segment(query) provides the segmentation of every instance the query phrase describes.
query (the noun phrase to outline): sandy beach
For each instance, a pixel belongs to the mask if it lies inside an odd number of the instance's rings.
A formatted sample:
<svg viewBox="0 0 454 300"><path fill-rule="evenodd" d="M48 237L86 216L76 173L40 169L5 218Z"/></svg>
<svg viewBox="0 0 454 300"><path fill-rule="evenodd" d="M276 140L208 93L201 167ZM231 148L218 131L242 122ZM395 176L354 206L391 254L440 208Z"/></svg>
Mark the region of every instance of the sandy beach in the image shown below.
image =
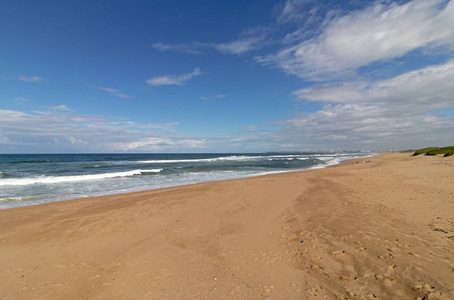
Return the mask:
<svg viewBox="0 0 454 300"><path fill-rule="evenodd" d="M19 208L0 210L0 299L271 299L454 299L454 157L413 156L409 153L394 153L353 161L328 168L209 183L132 193L80 199Z"/></svg>

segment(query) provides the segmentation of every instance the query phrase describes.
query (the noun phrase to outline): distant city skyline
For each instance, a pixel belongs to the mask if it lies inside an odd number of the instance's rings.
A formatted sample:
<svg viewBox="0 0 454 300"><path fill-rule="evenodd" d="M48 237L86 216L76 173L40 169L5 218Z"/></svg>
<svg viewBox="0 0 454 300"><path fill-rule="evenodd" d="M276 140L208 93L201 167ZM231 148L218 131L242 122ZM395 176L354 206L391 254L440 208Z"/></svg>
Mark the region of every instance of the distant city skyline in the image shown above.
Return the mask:
<svg viewBox="0 0 454 300"><path fill-rule="evenodd" d="M375 151L415 149L430 146L454 145L454 2L443 0L381 1L252 0L248 1L56 1L4 0L0 5L0 153L170 153L259 152L320 150L368 150Z"/></svg>

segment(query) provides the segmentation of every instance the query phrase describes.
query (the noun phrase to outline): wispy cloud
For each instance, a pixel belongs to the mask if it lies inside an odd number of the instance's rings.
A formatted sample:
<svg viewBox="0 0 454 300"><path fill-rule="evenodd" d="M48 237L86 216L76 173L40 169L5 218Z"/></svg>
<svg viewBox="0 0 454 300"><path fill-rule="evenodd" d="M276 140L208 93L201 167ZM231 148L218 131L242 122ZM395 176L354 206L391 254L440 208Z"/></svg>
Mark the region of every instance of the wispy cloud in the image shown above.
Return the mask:
<svg viewBox="0 0 454 300"><path fill-rule="evenodd" d="M297 44L284 47L275 54L259 57L255 57L257 61L266 64L272 64L282 69L287 73L295 75L301 78L315 81L336 78L377 61L384 61L399 57L411 51L424 47L447 46L452 50L454 46L454 26L452 26L452 20L454 13L454 1L447 2L442 0L415 0L401 5L388 2L377 2L373 5L363 10L355 11L334 17L327 16L328 20L320 33L309 39L305 39ZM296 35L305 33L296 31ZM298 40L295 36L293 40Z"/></svg>
<svg viewBox="0 0 454 300"><path fill-rule="evenodd" d="M56 106L49 107L47 108L55 111L72 111L72 109L71 109L66 105L60 105Z"/></svg>
<svg viewBox="0 0 454 300"><path fill-rule="evenodd" d="M140 123L130 121L123 123L124 125L130 128L134 128L149 129L165 131L173 131L175 127L176 126L180 124L179 122L157 123Z"/></svg>
<svg viewBox="0 0 454 300"><path fill-rule="evenodd" d="M201 100L210 101L214 101L218 99L226 98L227 96L228 95L220 94L215 96L209 97L203 97L205 96L200 97Z"/></svg>
<svg viewBox="0 0 454 300"><path fill-rule="evenodd" d="M85 85L88 87L99 90L107 92L111 95L114 96L122 98L127 98L129 99L133 97L128 95L127 95L123 93L116 89L105 87L98 87L89 85Z"/></svg>
<svg viewBox="0 0 454 300"><path fill-rule="evenodd" d="M300 23L312 23L316 21L320 21L321 19L317 12L323 7L320 5L313 5L317 1L309 0L288 0L282 4L277 6L275 10L276 12L277 21L281 23L297 22Z"/></svg>
<svg viewBox="0 0 454 300"><path fill-rule="evenodd" d="M362 81L336 84L328 84L297 90L292 94L301 100L326 103L321 110L297 116L291 119L279 122L286 127L282 131L282 136L289 136L293 135L302 141L334 143L342 147L346 147L350 144L365 145L377 149L385 149L394 145L405 145L410 148L435 143L452 143L452 133L449 133L454 125L454 120L452 116L434 115L432 111L454 107L454 59L444 64L430 66L417 70L408 72L390 79L373 82L366 82Z"/></svg>
<svg viewBox="0 0 454 300"><path fill-rule="evenodd" d="M12 152L16 153L49 151L49 144L54 152L85 152L154 151L177 151L183 149L204 148L205 139L196 138L179 133L173 132L173 128L179 123L173 122L160 124L156 123L116 122L109 119L93 116L70 114L64 114L58 111L52 111L45 114L24 112L8 110L0 110L0 153Z"/></svg>
<svg viewBox="0 0 454 300"><path fill-rule="evenodd" d="M372 82L361 81L332 84L324 84L298 90L292 93L299 101L323 103L323 107L316 111L296 114L290 118L256 126L250 126L233 136L220 137L206 140L206 146L216 148L218 144L233 149L255 149L259 151L266 149L273 150L328 149L332 148L358 150L356 149L386 150L394 148L406 149L422 147L433 144L440 145L452 145L452 129L454 125L453 115L438 113L443 109L452 108L454 104L454 59L443 64L429 66L402 74L389 79Z"/></svg>
<svg viewBox="0 0 454 300"><path fill-rule="evenodd" d="M195 68L191 73L189 73L178 75L169 75L153 77L153 78L147 80L146 83L150 86L174 85L182 85L194 77L198 76L203 74L199 68Z"/></svg>
<svg viewBox="0 0 454 300"><path fill-rule="evenodd" d="M454 59L444 64L428 66L418 70L408 72L392 78L384 80L378 80L374 82L356 81L343 83L318 85L308 88L299 89L291 94L301 100L329 103L372 104L376 106L380 104L384 108L388 108L397 114L429 112L433 110L449 108L454 106Z"/></svg>
<svg viewBox="0 0 454 300"><path fill-rule="evenodd" d="M238 55L258 49L265 39L267 34L266 29L262 28L252 28L241 33L239 38L231 41L219 43L205 42L197 42L174 44L168 44L161 42L156 43L150 46L153 48L160 51L174 51L192 54L200 54L206 49L213 49L221 53Z"/></svg>
<svg viewBox="0 0 454 300"><path fill-rule="evenodd" d="M242 38L229 42L222 43L216 44L215 43L214 48L223 53L232 54L240 54L248 52L257 49L258 45L264 40L264 36L260 36L256 37L250 37Z"/></svg>
<svg viewBox="0 0 454 300"><path fill-rule="evenodd" d="M212 47L211 44L207 43L201 43L195 42L191 43L169 44L168 44L161 42L157 42L159 43L152 44L151 47L157 50L162 51L173 51L186 53L191 54L198 54L202 52L200 50L204 48L208 48Z"/></svg>
<svg viewBox="0 0 454 300"><path fill-rule="evenodd" d="M30 76L32 77L25 76L21 76L17 79L24 82L30 82L41 83L48 82L48 80L38 76Z"/></svg>

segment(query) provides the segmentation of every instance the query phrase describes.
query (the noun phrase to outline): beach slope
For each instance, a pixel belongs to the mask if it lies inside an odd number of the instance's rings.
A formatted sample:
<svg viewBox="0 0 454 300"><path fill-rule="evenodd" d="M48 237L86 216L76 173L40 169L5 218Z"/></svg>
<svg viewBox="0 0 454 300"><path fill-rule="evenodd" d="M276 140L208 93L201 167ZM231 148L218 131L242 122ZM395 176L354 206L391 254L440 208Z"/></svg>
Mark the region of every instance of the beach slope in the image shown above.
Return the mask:
<svg viewBox="0 0 454 300"><path fill-rule="evenodd" d="M319 299L454 299L454 158L418 156L400 153L376 156L322 169L208 183L133 193L81 199L5 210L0 210L0 299Z"/></svg>

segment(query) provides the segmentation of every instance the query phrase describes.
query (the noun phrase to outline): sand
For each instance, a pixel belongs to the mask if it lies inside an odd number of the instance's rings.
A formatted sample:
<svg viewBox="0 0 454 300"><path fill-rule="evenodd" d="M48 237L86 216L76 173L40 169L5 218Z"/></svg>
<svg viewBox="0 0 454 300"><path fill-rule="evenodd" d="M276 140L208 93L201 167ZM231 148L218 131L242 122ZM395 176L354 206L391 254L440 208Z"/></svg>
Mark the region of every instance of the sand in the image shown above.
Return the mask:
<svg viewBox="0 0 454 300"><path fill-rule="evenodd" d="M0 211L0 299L322 299L454 299L454 158L416 156L401 153L382 155L322 169L132 193L74 200Z"/></svg>

